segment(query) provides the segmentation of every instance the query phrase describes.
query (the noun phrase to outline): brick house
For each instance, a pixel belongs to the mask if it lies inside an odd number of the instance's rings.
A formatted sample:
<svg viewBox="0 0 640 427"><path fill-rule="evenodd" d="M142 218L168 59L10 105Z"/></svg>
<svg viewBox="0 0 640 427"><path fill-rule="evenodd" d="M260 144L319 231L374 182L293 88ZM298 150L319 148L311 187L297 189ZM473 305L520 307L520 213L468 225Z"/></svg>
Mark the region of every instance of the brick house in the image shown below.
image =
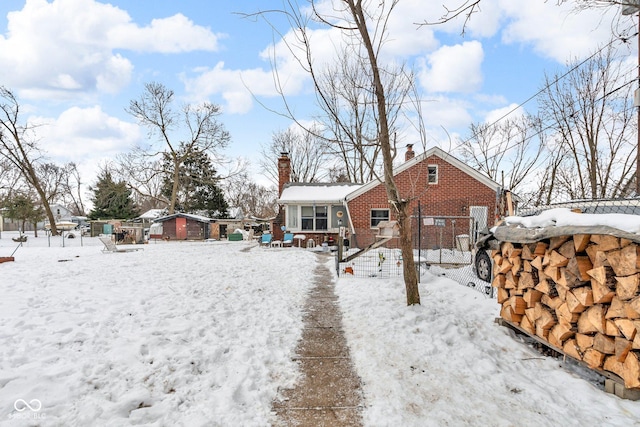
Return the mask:
<svg viewBox="0 0 640 427"><path fill-rule="evenodd" d="M459 236L465 236L473 242L476 231L494 224L499 202L497 195L502 194L500 185L436 146L416 157L411 145L406 145L405 162L395 168L394 174L401 196L411 200L409 208L413 216L412 223L415 242L417 238L418 220L421 226L421 240L424 247L454 247ZM289 231L319 238L328 235L337 235L340 225L346 226L353 246L363 247L373 242L378 231L376 225L381 221L396 219L388 201L384 184L378 179L362 185L352 184L301 184L289 183L289 159L285 152L278 160L280 197L278 202L281 208L277 226L284 225ZM420 219L418 219L418 205L420 205ZM392 240L391 246L398 244Z"/></svg>

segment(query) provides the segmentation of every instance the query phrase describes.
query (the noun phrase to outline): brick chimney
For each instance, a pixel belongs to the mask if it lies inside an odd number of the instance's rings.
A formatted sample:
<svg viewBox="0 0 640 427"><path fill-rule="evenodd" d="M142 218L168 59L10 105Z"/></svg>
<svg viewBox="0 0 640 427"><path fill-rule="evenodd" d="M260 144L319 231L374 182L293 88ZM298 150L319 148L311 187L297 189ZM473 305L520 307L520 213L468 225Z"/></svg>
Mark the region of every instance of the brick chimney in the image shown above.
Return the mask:
<svg viewBox="0 0 640 427"><path fill-rule="evenodd" d="M415 157L415 153L412 148L413 146L413 144L407 144L406 147L407 149L405 155L405 161L407 161Z"/></svg>
<svg viewBox="0 0 640 427"><path fill-rule="evenodd" d="M279 196L282 195L284 185L290 182L291 174L291 161L289 157L287 152L282 152L278 160L278 182Z"/></svg>

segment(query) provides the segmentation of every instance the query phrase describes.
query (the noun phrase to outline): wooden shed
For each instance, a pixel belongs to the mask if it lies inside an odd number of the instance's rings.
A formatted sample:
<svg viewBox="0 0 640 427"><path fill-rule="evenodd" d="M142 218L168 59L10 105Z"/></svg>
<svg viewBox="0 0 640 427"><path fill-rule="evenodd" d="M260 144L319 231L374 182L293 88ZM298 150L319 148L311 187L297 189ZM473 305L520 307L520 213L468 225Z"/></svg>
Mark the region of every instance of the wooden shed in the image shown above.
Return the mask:
<svg viewBox="0 0 640 427"><path fill-rule="evenodd" d="M178 213L155 219L155 223L161 223L163 227L163 231L162 238L168 240L204 240L209 238L211 229L210 224L214 221L210 218L194 214Z"/></svg>

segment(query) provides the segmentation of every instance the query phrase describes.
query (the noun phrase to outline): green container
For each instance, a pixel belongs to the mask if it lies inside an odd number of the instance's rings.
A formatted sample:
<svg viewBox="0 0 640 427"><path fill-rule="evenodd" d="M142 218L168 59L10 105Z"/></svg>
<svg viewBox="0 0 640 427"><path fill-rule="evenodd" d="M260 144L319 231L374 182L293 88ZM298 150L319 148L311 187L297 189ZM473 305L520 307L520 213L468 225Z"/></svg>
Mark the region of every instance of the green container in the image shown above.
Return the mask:
<svg viewBox="0 0 640 427"><path fill-rule="evenodd" d="M228 240L231 241L242 241L243 239L243 235L240 233L232 233L228 235Z"/></svg>
<svg viewBox="0 0 640 427"><path fill-rule="evenodd" d="M103 234L104 234L108 235L113 234L113 225L111 224L103 224Z"/></svg>

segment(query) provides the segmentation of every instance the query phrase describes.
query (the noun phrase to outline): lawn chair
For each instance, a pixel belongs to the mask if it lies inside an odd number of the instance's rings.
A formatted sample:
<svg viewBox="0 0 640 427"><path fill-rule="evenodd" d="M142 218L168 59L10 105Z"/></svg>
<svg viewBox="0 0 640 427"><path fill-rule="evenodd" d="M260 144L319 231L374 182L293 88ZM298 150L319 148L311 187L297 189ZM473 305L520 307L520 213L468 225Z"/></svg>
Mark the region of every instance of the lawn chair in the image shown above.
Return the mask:
<svg viewBox="0 0 640 427"><path fill-rule="evenodd" d="M270 233L264 233L261 237L260 242L260 246L270 247L272 240L272 234Z"/></svg>
<svg viewBox="0 0 640 427"><path fill-rule="evenodd" d="M286 232L288 233L284 233L283 241L282 242L283 246L293 246L293 241L294 237L293 233L292 233Z"/></svg>
<svg viewBox="0 0 640 427"><path fill-rule="evenodd" d="M131 252L141 250L144 248L133 247L127 248L123 248L119 247L112 241L110 237L99 237L99 240L104 244L104 248L102 250L103 253L118 253Z"/></svg>

